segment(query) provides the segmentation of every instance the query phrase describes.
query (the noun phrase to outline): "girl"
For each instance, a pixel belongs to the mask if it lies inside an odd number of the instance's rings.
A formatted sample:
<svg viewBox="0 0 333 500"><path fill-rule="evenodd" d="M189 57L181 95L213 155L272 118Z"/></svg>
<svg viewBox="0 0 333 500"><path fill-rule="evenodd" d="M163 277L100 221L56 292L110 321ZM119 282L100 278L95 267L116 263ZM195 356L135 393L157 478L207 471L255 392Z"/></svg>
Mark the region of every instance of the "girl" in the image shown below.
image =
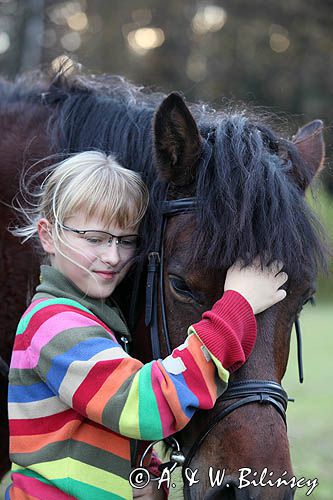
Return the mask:
<svg viewBox="0 0 333 500"><path fill-rule="evenodd" d="M9 394L10 448L12 463L12 483L7 494L9 499L130 499L134 496L128 480L134 458L130 456L133 440L158 440L183 429L197 408L210 409L227 384L228 373L243 364L252 350L257 335L254 315L283 299L286 292L278 289L288 278L276 265L271 270L235 265L228 271L223 295L201 321L190 327L187 339L168 358L143 365L124 351L120 341L130 335L120 311L112 299L112 293L127 273L137 253L139 224L145 213L148 201L147 191L138 174L123 168L110 156L94 151L78 153L55 166L42 185L38 210L30 220L30 225L15 232L27 239L38 234L41 245L49 259L49 265L41 266L41 282L31 303L18 325L11 363Z"/></svg>

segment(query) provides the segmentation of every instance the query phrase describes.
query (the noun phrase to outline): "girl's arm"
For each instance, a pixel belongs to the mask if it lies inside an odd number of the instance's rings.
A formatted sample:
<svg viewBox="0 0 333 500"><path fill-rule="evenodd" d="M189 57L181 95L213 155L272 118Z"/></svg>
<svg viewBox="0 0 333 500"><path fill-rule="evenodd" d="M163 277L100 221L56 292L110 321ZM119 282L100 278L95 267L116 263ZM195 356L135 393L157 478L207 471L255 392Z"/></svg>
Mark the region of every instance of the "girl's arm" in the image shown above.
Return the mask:
<svg viewBox="0 0 333 500"><path fill-rule="evenodd" d="M227 368L244 360L249 353L255 340L256 330L255 320L250 306L245 299L236 292L229 291L219 300L205 319L190 329L189 335L184 344L173 351L172 355L163 360L153 361L145 365L130 356L120 347L112 333L98 318L77 302L64 299L47 299L40 302L25 316L25 323L21 323L22 335L22 346L17 337L12 362L12 368L20 364L20 360L28 355L30 368L36 371L54 395L60 399L50 397L50 404L60 406L52 409L53 414L71 407L80 414L118 433L132 438L148 440L160 439L174 433L185 426L197 408L208 409L213 407L216 399L226 387L228 378ZM200 332L208 338L215 339L213 343L220 346L213 357L199 338ZM228 365L223 367L221 361L226 361ZM246 340L243 349L242 338Z"/></svg>
<svg viewBox="0 0 333 500"><path fill-rule="evenodd" d="M157 440L174 433L186 425L197 408L208 409L213 407L218 396L225 390L229 374L227 370L233 370L241 365L251 352L256 336L256 325L253 312L260 308L260 295L266 301L271 292L270 305L277 302L282 279L279 274L256 271L249 280L250 286L245 287L244 296L248 293L251 299L258 297L251 304L236 291L228 290L200 322L191 326L186 341L164 360L153 361L145 365L126 354L117 342L112 332L91 312L76 301L58 298L38 302L21 321L15 343L11 367L33 369L47 385L49 393L45 395L44 403L49 403L51 415L60 413L72 408L81 415L118 433L133 438L147 440ZM258 278L256 287L261 293L250 292L255 281L254 276ZM234 275L239 278L239 269ZM244 281L248 272L246 267Z"/></svg>

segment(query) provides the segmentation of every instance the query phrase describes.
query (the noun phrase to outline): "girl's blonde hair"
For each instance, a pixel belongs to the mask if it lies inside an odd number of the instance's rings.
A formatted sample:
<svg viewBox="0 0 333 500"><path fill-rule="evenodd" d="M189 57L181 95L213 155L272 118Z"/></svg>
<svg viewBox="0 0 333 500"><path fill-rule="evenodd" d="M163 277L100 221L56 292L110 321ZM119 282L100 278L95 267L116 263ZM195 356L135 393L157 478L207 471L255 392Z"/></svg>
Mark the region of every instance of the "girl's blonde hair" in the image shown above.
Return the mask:
<svg viewBox="0 0 333 500"><path fill-rule="evenodd" d="M92 216L96 217L107 227L113 224L123 228L130 228L137 225L142 219L148 206L148 191L139 174L120 166L113 156L97 151L86 151L73 155L51 167L38 192L33 195L38 198L29 208L20 210L24 215L27 222L24 226L15 228L12 232L17 236L23 237L25 241L37 235L37 223L39 219L44 217L55 226L56 231L61 240L59 232L66 219L78 212L83 213L87 219Z"/></svg>

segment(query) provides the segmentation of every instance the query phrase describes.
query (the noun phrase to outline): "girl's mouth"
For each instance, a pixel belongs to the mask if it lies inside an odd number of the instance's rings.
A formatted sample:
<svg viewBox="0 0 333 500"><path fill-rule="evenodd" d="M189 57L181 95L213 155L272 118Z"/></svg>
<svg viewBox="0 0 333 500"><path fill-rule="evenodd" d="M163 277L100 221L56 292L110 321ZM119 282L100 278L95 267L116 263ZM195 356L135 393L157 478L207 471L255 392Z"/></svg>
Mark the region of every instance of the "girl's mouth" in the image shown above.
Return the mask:
<svg viewBox="0 0 333 500"><path fill-rule="evenodd" d="M115 276L117 273L113 271L95 271L95 273L99 275L102 278L106 280L112 280Z"/></svg>

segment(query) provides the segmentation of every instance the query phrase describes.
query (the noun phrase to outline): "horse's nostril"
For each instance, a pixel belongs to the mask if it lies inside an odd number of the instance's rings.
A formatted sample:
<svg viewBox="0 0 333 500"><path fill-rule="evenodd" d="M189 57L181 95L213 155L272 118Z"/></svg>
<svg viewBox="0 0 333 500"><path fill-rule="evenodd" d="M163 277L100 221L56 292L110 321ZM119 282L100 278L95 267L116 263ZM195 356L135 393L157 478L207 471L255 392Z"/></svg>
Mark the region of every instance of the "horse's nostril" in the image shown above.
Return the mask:
<svg viewBox="0 0 333 500"><path fill-rule="evenodd" d="M242 491L238 488L238 484L233 481L228 481L228 483L216 488L214 488L205 495L204 500L256 500L257 497L251 495L249 491Z"/></svg>
<svg viewBox="0 0 333 500"><path fill-rule="evenodd" d="M296 492L295 488L294 490L292 490L290 489L285 492L284 499L282 500L293 500Z"/></svg>
<svg viewBox="0 0 333 500"><path fill-rule="evenodd" d="M250 489L247 487L243 489L239 489L238 483L233 480L229 480L228 482L218 487L214 487L207 492L204 497L204 500L268 500L272 498L271 494L272 492L270 488L258 488ZM293 500L295 495L295 490L288 489L284 493L283 491L275 492L273 495L275 499L279 498L281 500Z"/></svg>
<svg viewBox="0 0 333 500"><path fill-rule="evenodd" d="M204 500L237 500L237 490L234 484L229 484L216 488L212 489L209 493L206 494Z"/></svg>

